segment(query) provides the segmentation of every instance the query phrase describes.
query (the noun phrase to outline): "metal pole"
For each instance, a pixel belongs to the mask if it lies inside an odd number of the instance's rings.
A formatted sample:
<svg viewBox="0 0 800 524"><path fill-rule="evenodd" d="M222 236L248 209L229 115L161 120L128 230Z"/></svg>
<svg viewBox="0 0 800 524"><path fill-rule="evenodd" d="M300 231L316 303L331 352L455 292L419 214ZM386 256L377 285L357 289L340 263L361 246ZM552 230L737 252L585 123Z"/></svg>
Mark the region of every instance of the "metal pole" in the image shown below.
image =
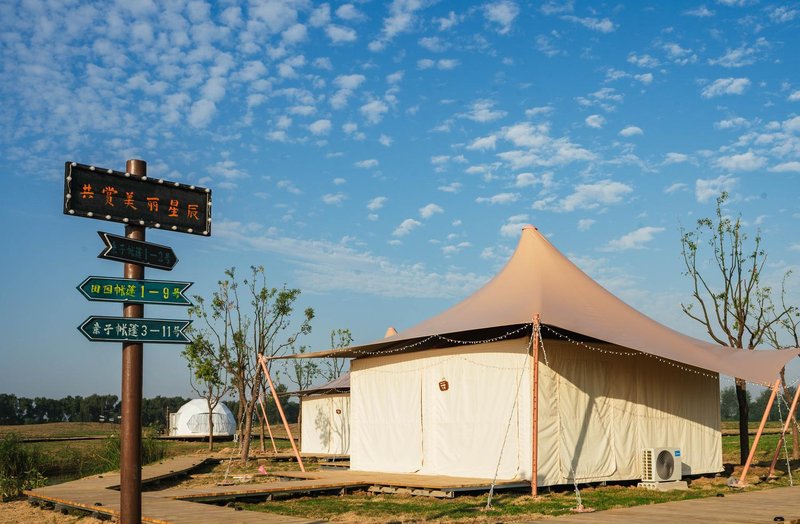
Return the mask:
<svg viewBox="0 0 800 524"><path fill-rule="evenodd" d="M532 327L533 331L532 338L532 388L532 444L531 493L533 497L538 497L538 394L538 368L539 356L538 357L540 316L537 312L533 317Z"/></svg>
<svg viewBox="0 0 800 524"><path fill-rule="evenodd" d="M780 384L780 377L773 385L771 394L767 403L761 422L750 449L750 453L742 471L740 478L737 484L738 487L745 487L745 478L754 457L758 443L766 423Z"/></svg>
<svg viewBox="0 0 800 524"><path fill-rule="evenodd" d="M287 420L283 410L266 364L266 358L260 354L258 358L268 382L272 394L286 431L299 466L302 472L305 472L304 466L301 457L294 440Z"/></svg>
<svg viewBox="0 0 800 524"><path fill-rule="evenodd" d="M121 410L122 419L120 429L121 445L120 468L120 523L125 524L139 524L141 520L141 424L143 361L143 343L122 343L122 377ZM126 162L126 171L137 177L146 177L146 161L133 159ZM139 264L125 263L123 277L131 279L144 279L144 266ZM123 305L123 317L128 318L144 318L144 304L127 304ZM126 238L145 242L145 230L144 226L125 225Z"/></svg>
<svg viewBox="0 0 800 524"><path fill-rule="evenodd" d="M773 476L776 465L784 439L792 420L797 407L798 399L800 396L800 387L797 387L793 400L779 438L768 474L768 478Z"/></svg>

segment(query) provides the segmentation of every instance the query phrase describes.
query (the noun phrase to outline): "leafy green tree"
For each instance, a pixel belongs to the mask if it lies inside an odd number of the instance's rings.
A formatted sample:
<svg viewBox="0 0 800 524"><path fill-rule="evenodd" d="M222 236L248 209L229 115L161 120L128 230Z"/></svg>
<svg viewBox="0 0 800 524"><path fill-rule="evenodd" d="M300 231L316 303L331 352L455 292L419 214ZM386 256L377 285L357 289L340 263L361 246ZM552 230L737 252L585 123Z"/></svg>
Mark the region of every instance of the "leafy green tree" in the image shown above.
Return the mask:
<svg viewBox="0 0 800 524"><path fill-rule="evenodd" d="M208 434L209 451L213 451L214 416L214 410L222 399L231 389L225 364L227 348L218 337L215 344L208 338L217 336L212 332L205 332L194 329L190 332L191 342L185 348L182 354L187 361L190 372L190 385L195 392L206 400L208 412ZM193 306L190 310L190 316L198 313Z"/></svg>
<svg viewBox="0 0 800 524"><path fill-rule="evenodd" d="M692 281L692 301L681 306L685 314L702 325L711 339L721 345L752 350L763 342L768 329L782 317L774 314L770 287L762 284L761 275L766 259L766 253L761 245L761 235L757 234L752 245L747 245L748 237L742 229L741 216L731 220L722 210L728 199L728 194L724 192L716 199L716 212L714 218L700 218L694 231L681 230L682 253L686 270L684 274ZM736 376L735 383L739 415L740 443L740 459L742 464L746 461L749 451L748 425L749 413L746 390L746 381ZM697 260L703 246L711 252L711 266L707 269L704 259Z"/></svg>
<svg viewBox="0 0 800 524"><path fill-rule="evenodd" d="M329 382L341 376L347 363L347 359L339 357L331 357L326 360L326 364L322 371L323 375ZM331 349L342 349L350 346L353 341L352 332L348 329L337 329L330 332L330 345Z"/></svg>
<svg viewBox="0 0 800 524"><path fill-rule="evenodd" d="M5 425L18 424L22 422L18 416L18 400L15 394L0 394L0 424Z"/></svg>
<svg viewBox="0 0 800 524"><path fill-rule="evenodd" d="M224 363L239 400L239 431L242 441L241 458L244 462L248 459L254 413L264 378L259 362L261 356L269 358L283 353L296 342L298 337L310 333L314 310L308 307L300 314L299 325L293 328L295 313L294 306L300 294L300 289L268 287L264 267L251 267L250 277L238 283L234 267L225 271L226 278L220 281L208 304L202 297L195 297L196 303L195 314L216 337L210 341L220 346L220 354L224 356ZM244 299L240 294L240 284L244 287ZM268 360L268 367L271 368L272 360Z"/></svg>

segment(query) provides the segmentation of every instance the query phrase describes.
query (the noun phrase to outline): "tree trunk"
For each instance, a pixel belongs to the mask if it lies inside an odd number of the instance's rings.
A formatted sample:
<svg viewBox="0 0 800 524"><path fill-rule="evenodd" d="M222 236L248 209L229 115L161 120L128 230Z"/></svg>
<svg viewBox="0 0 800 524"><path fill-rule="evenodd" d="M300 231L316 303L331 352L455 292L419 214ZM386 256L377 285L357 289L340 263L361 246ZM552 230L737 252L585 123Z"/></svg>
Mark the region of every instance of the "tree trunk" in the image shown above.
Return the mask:
<svg viewBox="0 0 800 524"><path fill-rule="evenodd" d="M243 462L247 463L249 456L250 441L252 432L253 409L255 405L255 401L251 400L247 402L245 411L244 432L242 436L242 449L240 457Z"/></svg>
<svg viewBox="0 0 800 524"><path fill-rule="evenodd" d="M739 431L740 453L740 464L745 465L750 451L749 434L749 406L747 400L746 381L742 379L736 378L736 391L739 415Z"/></svg>
<svg viewBox="0 0 800 524"><path fill-rule="evenodd" d="M213 433L214 429L213 422L213 413L210 407L209 409L208 425L209 429L208 444L208 449L210 452L213 451Z"/></svg>

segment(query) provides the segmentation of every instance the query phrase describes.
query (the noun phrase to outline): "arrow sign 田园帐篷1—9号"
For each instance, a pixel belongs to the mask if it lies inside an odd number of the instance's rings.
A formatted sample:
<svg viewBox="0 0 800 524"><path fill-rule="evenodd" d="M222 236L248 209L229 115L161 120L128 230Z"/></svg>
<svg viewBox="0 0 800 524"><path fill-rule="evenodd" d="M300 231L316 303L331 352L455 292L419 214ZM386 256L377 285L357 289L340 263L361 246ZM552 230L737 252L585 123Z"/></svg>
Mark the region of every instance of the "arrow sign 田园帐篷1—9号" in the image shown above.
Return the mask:
<svg viewBox="0 0 800 524"><path fill-rule="evenodd" d="M192 302L183 294L193 283L189 282L181 282L150 280L143 280L89 276L77 288L89 301L127 302L168 305L191 306Z"/></svg>
<svg viewBox="0 0 800 524"><path fill-rule="evenodd" d="M172 270L178 261L177 257L171 247L146 242L98 231L99 235L105 244L103 251L99 254L98 258L130 263L134 263L162 270Z"/></svg>
<svg viewBox="0 0 800 524"><path fill-rule="evenodd" d="M92 316L77 328L91 341L120 342L182 343L186 344L191 341L183 332L190 324L192 320L148 319Z"/></svg>

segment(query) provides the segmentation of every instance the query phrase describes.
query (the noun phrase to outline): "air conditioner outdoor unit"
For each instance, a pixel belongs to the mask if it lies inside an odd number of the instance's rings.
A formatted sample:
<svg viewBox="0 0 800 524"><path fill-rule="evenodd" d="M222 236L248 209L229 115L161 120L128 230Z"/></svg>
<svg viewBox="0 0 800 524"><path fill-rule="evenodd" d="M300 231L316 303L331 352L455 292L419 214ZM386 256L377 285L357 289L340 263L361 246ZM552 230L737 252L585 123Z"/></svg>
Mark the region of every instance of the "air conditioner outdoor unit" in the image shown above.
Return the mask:
<svg viewBox="0 0 800 524"><path fill-rule="evenodd" d="M643 482L664 482L679 481L681 477L682 463L681 450L673 447L660 447L656 448L647 448L642 450L641 455L641 473Z"/></svg>

